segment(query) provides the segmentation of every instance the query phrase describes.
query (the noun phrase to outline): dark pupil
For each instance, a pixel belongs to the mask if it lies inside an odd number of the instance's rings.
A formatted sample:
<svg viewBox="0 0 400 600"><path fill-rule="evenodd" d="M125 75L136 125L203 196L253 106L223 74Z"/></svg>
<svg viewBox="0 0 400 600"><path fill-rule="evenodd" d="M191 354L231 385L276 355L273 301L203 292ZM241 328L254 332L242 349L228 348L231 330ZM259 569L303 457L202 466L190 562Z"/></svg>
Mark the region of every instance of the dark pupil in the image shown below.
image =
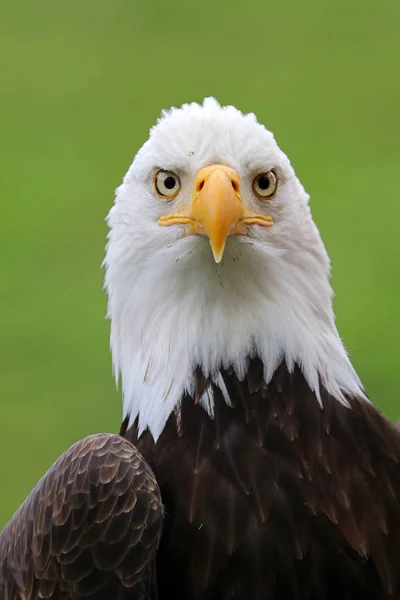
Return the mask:
<svg viewBox="0 0 400 600"><path fill-rule="evenodd" d="M261 190L266 190L268 189L270 185L270 181L268 177L264 175L263 175L261 176L260 176L258 181L258 185Z"/></svg>
<svg viewBox="0 0 400 600"><path fill-rule="evenodd" d="M164 181L164 186L168 189L170 190L174 188L176 184L175 178L171 176L168 176Z"/></svg>

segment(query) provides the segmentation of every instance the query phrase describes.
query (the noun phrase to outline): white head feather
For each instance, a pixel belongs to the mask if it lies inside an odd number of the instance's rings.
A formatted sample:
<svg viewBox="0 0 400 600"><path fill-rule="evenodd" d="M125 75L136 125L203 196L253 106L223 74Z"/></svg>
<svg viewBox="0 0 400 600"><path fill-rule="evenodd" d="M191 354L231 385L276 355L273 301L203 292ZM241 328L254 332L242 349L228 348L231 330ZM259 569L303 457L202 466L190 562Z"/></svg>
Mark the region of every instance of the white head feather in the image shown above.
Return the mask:
<svg viewBox="0 0 400 600"><path fill-rule="evenodd" d="M361 383L349 360L335 326L330 281L330 262L309 208L309 198L285 155L278 147L272 134L261 125L253 114L244 115L232 106L222 107L210 97L201 105L190 104L165 112L151 130L149 139L138 152L116 195L115 203L108 216L109 236L105 261L106 269L105 285L109 296L108 315L111 320L111 347L116 377L122 376L124 416L132 423L138 416L140 433L148 427L156 440L184 393L193 393L194 370L198 367L215 381L229 402L219 369L232 367L240 379L245 376L247 358L257 356L263 361L266 382L270 381L278 365L285 359L290 372L297 363L319 400L319 381L339 402L346 403L345 394L364 396ZM157 219L191 202L195 176L200 169L214 163L230 166L239 174L243 201L246 206L273 217L274 227L251 226L250 236L229 236L221 264L216 264L207 238L196 235L185 236L185 225L161 227ZM180 178L182 189L174 200L167 202L156 195L153 185L154 173L160 168L174 171ZM277 193L271 202L257 200L251 185L254 175L274 168L279 178ZM204 406L212 416L212 398L204 401Z"/></svg>

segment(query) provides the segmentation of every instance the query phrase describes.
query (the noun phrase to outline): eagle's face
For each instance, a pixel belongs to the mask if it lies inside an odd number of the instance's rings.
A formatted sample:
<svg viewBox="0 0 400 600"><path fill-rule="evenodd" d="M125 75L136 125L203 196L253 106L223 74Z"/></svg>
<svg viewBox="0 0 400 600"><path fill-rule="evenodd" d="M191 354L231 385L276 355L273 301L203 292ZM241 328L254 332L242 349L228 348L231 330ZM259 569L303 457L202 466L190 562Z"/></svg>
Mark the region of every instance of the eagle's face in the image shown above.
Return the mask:
<svg viewBox="0 0 400 600"><path fill-rule="evenodd" d="M137 154L119 189L108 219L110 230L105 262L113 358L116 373L122 376L125 412L133 419L139 415L140 428L149 427L157 438L169 414L184 393L192 391L194 370L200 368L204 374L217 379L221 367L233 368L241 378L246 372L248 358L257 355L264 363L267 382L283 359L291 370L296 362L301 366L310 385L317 393L320 379L338 399L344 399L341 390L360 387L335 328L329 279L329 259L311 215L306 194L284 153L278 147L272 134L258 123L254 115L244 115L233 107L221 107L214 99L206 99L202 105L192 104L164 113Z"/></svg>
<svg viewBox="0 0 400 600"><path fill-rule="evenodd" d="M215 264L223 261L226 265L240 258L242 249L250 245L257 245L264 256L269 251L271 255L295 251L296 245L301 249L306 241L324 254L308 208L308 199L287 158L278 147L272 134L256 121L254 115L244 115L233 107L221 107L212 99L207 99L202 106L194 104L166 113L152 130L149 139L138 153L118 193L116 204L110 214L110 225L119 229L118 239L126 238L125 252L140 254L145 262L173 247L175 259L201 251L204 262Z"/></svg>

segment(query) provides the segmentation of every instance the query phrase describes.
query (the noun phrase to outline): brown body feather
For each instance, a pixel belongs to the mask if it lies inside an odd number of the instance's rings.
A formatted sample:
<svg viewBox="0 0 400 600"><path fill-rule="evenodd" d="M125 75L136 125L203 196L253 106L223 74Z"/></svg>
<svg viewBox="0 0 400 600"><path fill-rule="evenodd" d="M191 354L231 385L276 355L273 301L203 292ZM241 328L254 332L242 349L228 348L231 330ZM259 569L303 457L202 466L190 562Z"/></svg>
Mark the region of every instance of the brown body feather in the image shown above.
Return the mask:
<svg viewBox="0 0 400 600"><path fill-rule="evenodd" d="M323 411L298 368L291 375L283 364L267 387L263 380L261 362L252 359L246 378L240 382L234 374L222 372L232 405L228 406L217 387L197 373L198 389L195 398L183 398L180 410L172 414L156 445L148 431L138 439L136 425L129 429L123 424L121 433L136 445L153 469L160 486L166 513L164 532L157 558L158 585L161 599L190 600L338 600L384 600L400 598L400 437L399 430L365 400L349 398L350 408L345 407L322 390ZM213 419L197 402L207 386L216 398Z"/></svg>
<svg viewBox="0 0 400 600"><path fill-rule="evenodd" d="M100 600L145 600L156 598L155 558L163 521L163 513L159 490L151 470L136 449L126 440L117 435L97 434L79 441L60 457L37 485L0 534L0 600L34 600L45 598L57 600L76 600L84 598Z"/></svg>
<svg viewBox="0 0 400 600"><path fill-rule="evenodd" d="M53 465L0 535L0 600L51 598L57 600L99 599L226 600L400 600L400 431L365 400L349 398L350 408L343 406L322 390L323 411L297 368L291 375L282 364L268 387L263 380L261 362L252 359L244 381L227 371L221 371L232 406L228 405L217 387L198 373L196 397L186 397L172 416L156 444L148 430L138 439L136 426L122 425L121 436L102 434L78 442ZM206 387L216 400L212 418L198 403ZM159 489L147 461L155 473L165 508L164 530L156 557L164 517Z"/></svg>

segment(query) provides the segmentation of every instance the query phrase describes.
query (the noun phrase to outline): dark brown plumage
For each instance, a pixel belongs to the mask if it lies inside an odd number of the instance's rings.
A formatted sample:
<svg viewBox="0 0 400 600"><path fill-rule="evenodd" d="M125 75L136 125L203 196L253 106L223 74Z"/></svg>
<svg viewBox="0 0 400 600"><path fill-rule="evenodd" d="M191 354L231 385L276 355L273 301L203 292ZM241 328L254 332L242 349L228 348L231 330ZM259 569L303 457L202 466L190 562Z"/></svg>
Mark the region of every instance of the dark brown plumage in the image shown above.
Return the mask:
<svg viewBox="0 0 400 600"><path fill-rule="evenodd" d="M163 511L158 487L151 470L131 443L117 435L97 434L79 441L63 454L40 481L0 534L0 600L35 600L41 598L72 600L87 598L99 600L152 599L157 597L155 574L155 558L163 521Z"/></svg>
<svg viewBox="0 0 400 600"><path fill-rule="evenodd" d="M126 431L126 422L120 432L134 443L152 467L160 486L166 513L164 532L157 558L158 583L161 599L192 600L273 600L386 600L400 598L400 437L398 429L370 404L357 398L349 398L350 408L345 407L322 390L323 411L298 368L290 375L283 364L267 387L263 380L261 362L252 359L244 382L225 370L222 374L233 406L229 408L217 386L197 373L198 391L196 398L183 397L180 411L171 416L157 443L147 431L138 440L136 426ZM207 386L214 387L215 415L213 420L196 402Z"/></svg>
<svg viewBox="0 0 400 600"><path fill-rule="evenodd" d="M261 363L253 358L243 382L227 370L221 372L232 404L230 408L217 387L198 373L196 397L184 397L180 408L171 416L156 445L148 430L138 439L136 425L122 424L121 436L102 434L88 437L71 447L42 479L0 535L0 598L8 600L47 598L69 600L169 599L182 600L395 600L400 599L400 431L366 401L349 397L350 408L343 406L322 390L323 411L298 368L291 375L282 364L269 385L264 384ZM212 385L215 399L214 419L197 403L205 388ZM159 488L147 461L155 473L165 507L165 521L162 537L163 512Z"/></svg>

